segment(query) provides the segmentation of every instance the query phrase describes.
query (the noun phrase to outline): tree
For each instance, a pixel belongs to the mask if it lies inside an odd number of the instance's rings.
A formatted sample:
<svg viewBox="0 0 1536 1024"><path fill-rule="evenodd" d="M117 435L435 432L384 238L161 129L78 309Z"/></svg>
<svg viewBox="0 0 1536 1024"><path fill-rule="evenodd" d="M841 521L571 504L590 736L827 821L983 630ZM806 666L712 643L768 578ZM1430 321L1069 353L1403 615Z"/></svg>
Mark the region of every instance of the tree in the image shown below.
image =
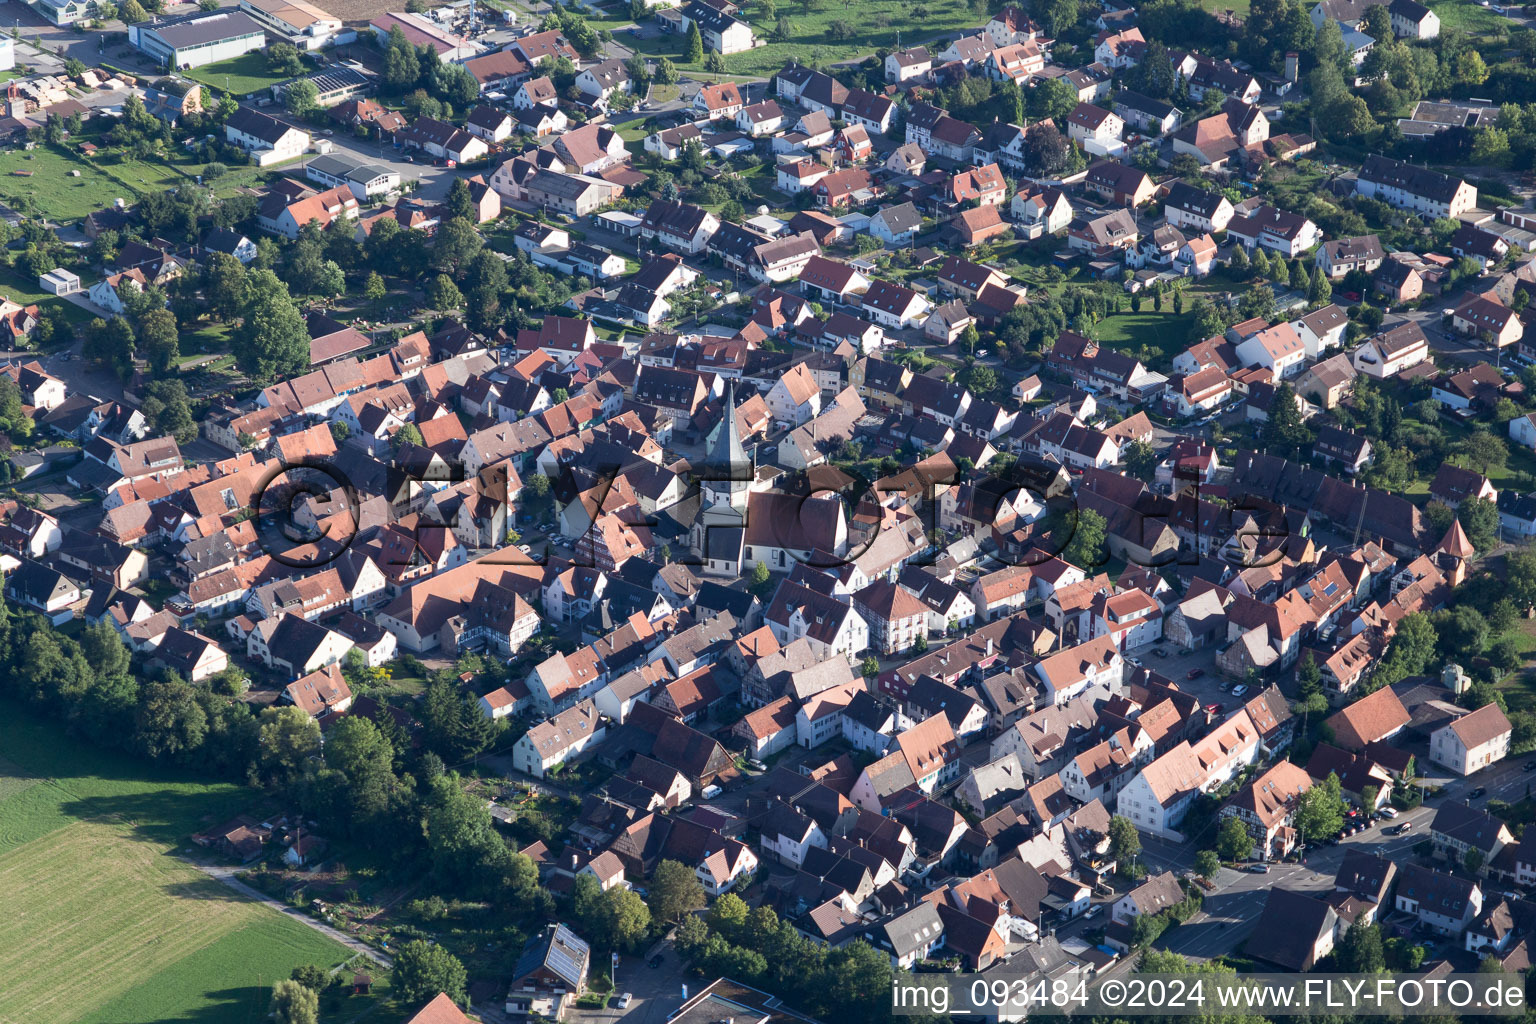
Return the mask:
<svg viewBox="0 0 1536 1024"><path fill-rule="evenodd" d="M416 50L407 39L399 26L395 26L389 31L384 50L384 78L387 85L396 90L404 89L415 84L421 76L421 69Z"/></svg>
<svg viewBox="0 0 1536 1024"><path fill-rule="evenodd" d="M1380 931L1376 924L1364 925L1357 923L1351 925L1339 946L1337 954L1340 970L1352 973L1378 973L1385 970L1386 962Z"/></svg>
<svg viewBox="0 0 1536 1024"><path fill-rule="evenodd" d="M1234 816L1223 819L1217 833L1216 850L1223 861L1237 861L1245 859L1251 855L1254 845L1252 837L1243 822Z"/></svg>
<svg viewBox="0 0 1536 1024"><path fill-rule="evenodd" d="M1219 871L1221 863L1216 851L1207 849L1199 852L1195 857L1194 866L1196 873L1206 880L1210 880Z"/></svg>
<svg viewBox="0 0 1536 1024"><path fill-rule="evenodd" d="M1505 441L1485 428L1473 430L1457 447L1457 454L1474 469L1487 476L1490 468L1503 468L1508 456L1508 448Z"/></svg>
<svg viewBox="0 0 1536 1024"><path fill-rule="evenodd" d="M1050 176L1062 171L1070 164L1073 152L1071 145L1066 138L1055 126L1053 122L1045 122L1032 128L1025 139L1025 163L1032 172L1040 176ZM1060 80L1052 79L1044 85L1036 87L1036 91Z"/></svg>
<svg viewBox="0 0 1536 1024"><path fill-rule="evenodd" d="M765 562L758 561L752 571L751 586L754 592L763 597L767 596L766 592L771 582L771 574Z"/></svg>
<svg viewBox="0 0 1536 1024"><path fill-rule="evenodd" d="M1482 497L1473 496L1462 500L1456 511L1456 516L1476 550L1480 552L1486 551L1497 546L1500 522L1498 510L1494 502Z"/></svg>
<svg viewBox="0 0 1536 1024"><path fill-rule="evenodd" d="M1335 773L1330 773L1327 779L1303 793L1299 800L1295 814L1296 825L1304 840L1315 843L1335 836L1343 826L1345 806L1338 777Z"/></svg>
<svg viewBox="0 0 1536 1024"><path fill-rule="evenodd" d="M318 724L300 707L267 707L261 712L258 745L258 765L263 783L280 793L293 794L311 770L311 763L321 753L321 737Z"/></svg>
<svg viewBox="0 0 1536 1024"><path fill-rule="evenodd" d="M1030 89L1027 104L1030 116L1040 119L1055 119L1067 116L1076 106L1079 100L1076 90L1062 79L1051 78L1041 82ZM1034 128L1030 134L1034 134Z"/></svg>
<svg viewBox="0 0 1536 1024"><path fill-rule="evenodd" d="M396 999L405 1008L419 1007L444 992L457 1003L462 1003L466 993L467 974L463 965L455 956L439 946L419 939L409 941L395 951L391 980Z"/></svg>
<svg viewBox="0 0 1536 1024"><path fill-rule="evenodd" d="M1075 521L1071 538L1062 554L1063 559L1081 568L1090 570L1104 563L1104 544L1107 533L1107 523L1103 516L1093 509L1082 508L1071 518Z"/></svg>
<svg viewBox="0 0 1536 1024"><path fill-rule="evenodd" d="M1111 819L1108 832L1110 843L1110 853L1115 860L1124 863L1134 858L1141 850L1139 834L1130 820L1120 815L1114 815Z"/></svg>
<svg viewBox="0 0 1536 1024"><path fill-rule="evenodd" d="M304 117L318 108L318 87L309 79L298 79L288 86L284 95L285 106L289 113L297 117ZM287 44L275 44L279 46Z"/></svg>
<svg viewBox="0 0 1536 1024"><path fill-rule="evenodd" d="M633 891L621 886L617 886L603 893L602 903L604 928L599 934L611 943L614 948L632 949L644 938L650 927L651 913L644 900Z"/></svg>
<svg viewBox="0 0 1536 1024"><path fill-rule="evenodd" d="M155 380L145 386L145 396L141 410L150 421L158 433L173 436L183 445L197 438L198 424L194 417L185 385L179 380Z"/></svg>
<svg viewBox="0 0 1536 1024"><path fill-rule="evenodd" d="M1298 662L1296 674L1298 700L1307 700L1322 693L1322 680L1321 671L1310 649L1303 651Z"/></svg>
<svg viewBox="0 0 1536 1024"><path fill-rule="evenodd" d="M482 249L483 241L472 220L463 218L452 218L443 223L439 228L433 242L433 264L440 270L456 276L469 265Z"/></svg>
<svg viewBox="0 0 1536 1024"><path fill-rule="evenodd" d="M270 270L256 270L247 275L242 309L243 321L232 333L233 348L238 367L255 381L264 382L296 374L309 365L309 336L302 316L289 295L287 286Z"/></svg>
<svg viewBox="0 0 1536 1024"><path fill-rule="evenodd" d="M650 885L647 901L652 917L664 923L672 923L706 905L706 894L693 869L677 861L668 859L658 863Z"/></svg>
<svg viewBox="0 0 1536 1024"><path fill-rule="evenodd" d="M274 42L265 49L267 68L278 76L295 76L303 73L304 65L297 48L286 42Z"/></svg>
<svg viewBox="0 0 1536 1024"><path fill-rule="evenodd" d="M209 308L220 319L228 321L240 315L245 293L246 268L235 256L225 253L214 253L204 265L203 278L203 293Z"/></svg>
<svg viewBox="0 0 1536 1024"><path fill-rule="evenodd" d="M1160 460L1156 451L1150 444L1139 440L1129 443L1122 458L1126 471L1131 475L1145 482L1151 482L1155 474L1156 466Z"/></svg>
<svg viewBox="0 0 1536 1024"><path fill-rule="evenodd" d="M148 13L138 0L124 0L118 11L119 18L126 24L137 24L147 19Z"/></svg>
<svg viewBox="0 0 1536 1024"><path fill-rule="evenodd" d="M703 60L703 45L701 35L697 23L690 20L688 32L684 44L683 61L690 64L697 64Z"/></svg>
<svg viewBox="0 0 1536 1024"><path fill-rule="evenodd" d="M318 1024L319 1009L318 994L295 979L282 979L274 985L269 1014L279 1024Z"/></svg>
<svg viewBox="0 0 1536 1024"><path fill-rule="evenodd" d="M1288 383L1281 383L1274 390L1261 436L1265 444L1275 455L1288 456L1310 445L1312 438L1311 432L1302 422L1294 387Z"/></svg>
<svg viewBox="0 0 1536 1024"><path fill-rule="evenodd" d="M1332 293L1332 283L1320 266L1314 266L1307 288L1307 298L1310 303L1318 304L1330 301Z"/></svg>
<svg viewBox="0 0 1536 1024"><path fill-rule="evenodd" d="M463 306L463 296L451 277L446 274L439 274L429 284L427 290L427 300L430 308L440 311L456 310Z"/></svg>
<svg viewBox="0 0 1536 1024"><path fill-rule="evenodd" d="M1466 852L1463 859L1463 866L1468 873L1474 876L1478 875L1484 863L1484 853L1475 847L1469 847Z"/></svg>
<svg viewBox="0 0 1536 1024"><path fill-rule="evenodd" d="M984 396L996 390L998 386L998 378L995 371L981 364L974 364L965 371L965 382L968 389L978 395Z"/></svg>
<svg viewBox="0 0 1536 1024"><path fill-rule="evenodd" d="M175 362L179 353L179 333L175 316L166 308L152 308L139 318L137 334L138 348L148 360L154 375L164 375Z"/></svg>

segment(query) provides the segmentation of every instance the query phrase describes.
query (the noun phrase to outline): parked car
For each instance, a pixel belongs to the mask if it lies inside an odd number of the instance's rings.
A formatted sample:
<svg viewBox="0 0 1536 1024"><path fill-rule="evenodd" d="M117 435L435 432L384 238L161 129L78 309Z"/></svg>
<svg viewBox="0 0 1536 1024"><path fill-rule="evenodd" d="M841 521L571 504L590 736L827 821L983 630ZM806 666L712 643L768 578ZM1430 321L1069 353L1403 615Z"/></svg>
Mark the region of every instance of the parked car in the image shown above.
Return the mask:
<svg viewBox="0 0 1536 1024"><path fill-rule="evenodd" d="M754 758L746 758L746 764L751 768L758 771L765 771L767 767L765 763L758 759Z"/></svg>
<svg viewBox="0 0 1536 1024"><path fill-rule="evenodd" d="M651 958L648 962L649 967L653 969L660 968L664 962L664 958L660 953Z"/></svg>
<svg viewBox="0 0 1536 1024"><path fill-rule="evenodd" d="M1222 710L1223 706L1221 703L1212 703L1205 706L1204 710L1211 715L1219 714Z"/></svg>
<svg viewBox="0 0 1536 1024"><path fill-rule="evenodd" d="M1382 818L1393 819L1397 817L1399 812L1393 807L1388 806L1381 809L1379 813Z"/></svg>
<svg viewBox="0 0 1536 1024"><path fill-rule="evenodd" d="M1084 915L1084 919L1092 919L1102 914L1104 910L1104 904L1101 903L1090 908Z"/></svg>
<svg viewBox="0 0 1536 1024"><path fill-rule="evenodd" d="M619 998L616 1005L620 1009L626 1009L630 1005L632 998L632 994L628 992L624 992Z"/></svg>
<svg viewBox="0 0 1536 1024"><path fill-rule="evenodd" d="M1247 866L1246 870L1251 873L1261 874L1265 874L1269 873L1269 865L1264 863L1254 863Z"/></svg>
<svg viewBox="0 0 1536 1024"><path fill-rule="evenodd" d="M1202 668L1196 668L1191 670L1186 675L1187 680L1194 680L1204 676L1205 672Z"/></svg>
<svg viewBox="0 0 1536 1024"><path fill-rule="evenodd" d="M1241 697L1248 692L1248 687L1244 684L1238 684L1230 691L1233 697Z"/></svg>
<svg viewBox="0 0 1536 1024"><path fill-rule="evenodd" d="M1478 786L1471 791L1468 795L1469 799L1476 799L1486 795L1486 788L1482 786Z"/></svg>
<svg viewBox="0 0 1536 1024"><path fill-rule="evenodd" d="M1536 760L1526 762L1523 766L1523 770L1527 772L1536 771Z"/></svg>

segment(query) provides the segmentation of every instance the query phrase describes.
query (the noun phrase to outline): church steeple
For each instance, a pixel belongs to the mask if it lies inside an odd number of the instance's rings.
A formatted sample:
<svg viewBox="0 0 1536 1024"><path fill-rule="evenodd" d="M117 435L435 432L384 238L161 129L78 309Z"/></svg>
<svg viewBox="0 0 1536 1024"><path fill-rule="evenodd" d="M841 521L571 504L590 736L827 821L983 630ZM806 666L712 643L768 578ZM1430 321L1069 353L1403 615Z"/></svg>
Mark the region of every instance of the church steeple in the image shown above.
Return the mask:
<svg viewBox="0 0 1536 1024"><path fill-rule="evenodd" d="M706 450L700 475L705 508L723 506L744 511L755 474L755 466L748 456L742 443L736 413L734 381L728 381L723 406L723 418Z"/></svg>
<svg viewBox="0 0 1536 1024"><path fill-rule="evenodd" d="M706 454L705 465L718 477L724 477L728 471L739 471L741 467L751 467L741 440L735 411L736 407L734 381L728 379L723 405L723 419ZM731 472L730 478L735 479L735 473Z"/></svg>

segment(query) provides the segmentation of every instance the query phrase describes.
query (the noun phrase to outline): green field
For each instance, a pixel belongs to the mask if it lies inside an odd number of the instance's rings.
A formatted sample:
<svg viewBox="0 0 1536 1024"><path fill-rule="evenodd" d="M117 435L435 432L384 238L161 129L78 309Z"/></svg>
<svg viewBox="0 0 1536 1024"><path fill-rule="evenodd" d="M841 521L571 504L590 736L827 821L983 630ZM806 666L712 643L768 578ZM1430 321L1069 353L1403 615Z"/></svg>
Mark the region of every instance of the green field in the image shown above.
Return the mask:
<svg viewBox="0 0 1536 1024"><path fill-rule="evenodd" d="M254 51L240 56L204 65L185 73L189 78L215 88L228 91L240 96L263 90L287 80L290 76L273 74L269 69L264 51Z"/></svg>
<svg viewBox="0 0 1536 1024"><path fill-rule="evenodd" d="M139 1024L146 1021L234 1022L264 1020L272 983L302 963L337 965L352 953L303 925L240 897L175 856L189 833L246 808L255 794L235 784L193 782L81 744L11 703L0 704L0 891L6 892L6 911L0 921L0 1020L45 1024ZM379 997L346 1001L328 1020L351 1020L370 1009Z"/></svg>
<svg viewBox="0 0 1536 1024"><path fill-rule="evenodd" d="M750 51L724 56L727 72L737 75L771 76L792 60L808 63L819 58L829 64L847 60L860 60L880 48L895 49L899 46L911 47L945 33L953 36L979 27L987 17L973 13L962 0L936 0L920 3L925 13L920 19L913 16L914 6L905 0L806 0L779 4L774 21L763 20L756 9L737 15L749 21L759 39L768 40L778 18L788 18L792 27L788 41L770 41ZM633 40L620 33L619 41L652 56L669 56L681 70L703 71L703 63L691 64L680 61L684 38L663 36L658 39ZM840 42L832 39L831 25L841 20L853 28L853 36Z"/></svg>
<svg viewBox="0 0 1536 1024"><path fill-rule="evenodd" d="M128 160L118 163L107 158L100 165L79 157L72 158L48 146L40 146L31 151L15 150L0 152L0 200L14 206L19 202L29 201L37 211L52 219L63 221L77 220L98 209L111 206L114 199L136 200L140 194L177 185L188 179L179 172L165 165ZM69 174L73 169L80 172L78 178Z"/></svg>
<svg viewBox="0 0 1536 1024"><path fill-rule="evenodd" d="M1454 29L1472 35L1493 35L1507 32L1515 26L1513 22L1470 0L1426 0L1426 5L1440 18L1443 28Z"/></svg>
<svg viewBox="0 0 1536 1024"><path fill-rule="evenodd" d="M1201 0L1200 6L1205 10L1214 14L1221 14L1229 10L1236 16L1240 18L1246 18L1250 9L1250 0Z"/></svg>

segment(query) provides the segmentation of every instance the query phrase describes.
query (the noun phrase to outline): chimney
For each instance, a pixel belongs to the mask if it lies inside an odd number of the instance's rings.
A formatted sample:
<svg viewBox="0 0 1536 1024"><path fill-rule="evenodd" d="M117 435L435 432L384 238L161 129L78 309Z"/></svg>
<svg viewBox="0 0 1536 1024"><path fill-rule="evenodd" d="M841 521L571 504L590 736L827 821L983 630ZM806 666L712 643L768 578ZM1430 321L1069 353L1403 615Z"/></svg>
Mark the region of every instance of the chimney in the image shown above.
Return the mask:
<svg viewBox="0 0 1536 1024"><path fill-rule="evenodd" d="M1285 80L1293 85L1298 81L1299 65L1299 55L1296 51L1286 52L1285 59L1284 70Z"/></svg>

